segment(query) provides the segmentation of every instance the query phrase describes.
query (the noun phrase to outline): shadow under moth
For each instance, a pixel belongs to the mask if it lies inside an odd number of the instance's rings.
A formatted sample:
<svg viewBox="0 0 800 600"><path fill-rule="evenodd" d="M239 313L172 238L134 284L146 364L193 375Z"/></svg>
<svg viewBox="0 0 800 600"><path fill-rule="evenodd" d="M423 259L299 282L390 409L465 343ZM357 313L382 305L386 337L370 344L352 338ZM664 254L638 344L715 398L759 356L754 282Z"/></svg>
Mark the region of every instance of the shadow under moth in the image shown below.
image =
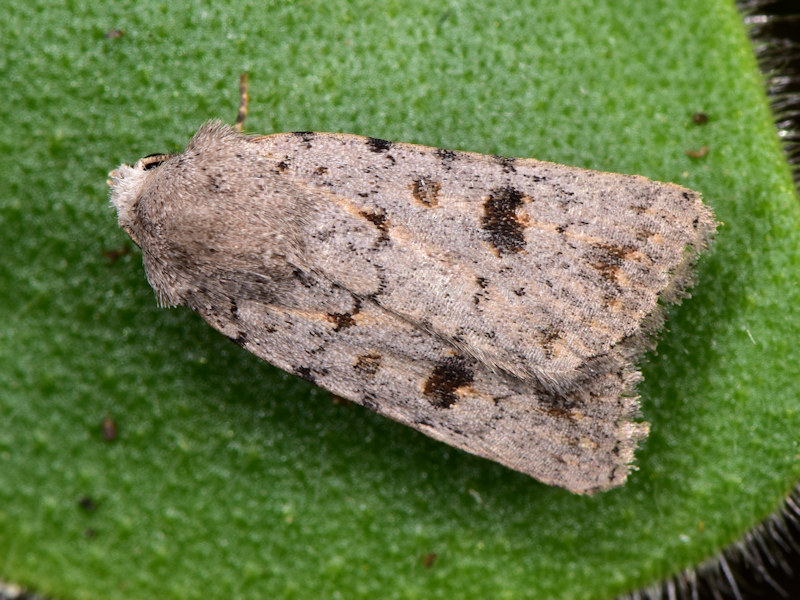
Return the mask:
<svg viewBox="0 0 800 600"><path fill-rule="evenodd" d="M698 254L705 249L716 228L714 216L695 191L634 176L604 173L529 159L505 158L341 134L300 132L262 136L247 135L217 121L204 124L181 154L150 156L111 172L111 198L121 226L142 250L144 268L161 306L188 305L216 329L262 359L436 439L581 495L623 485L630 470L636 443L647 435L648 424L640 421L635 385L642 378L635 364L663 323L665 305L684 298Z"/></svg>

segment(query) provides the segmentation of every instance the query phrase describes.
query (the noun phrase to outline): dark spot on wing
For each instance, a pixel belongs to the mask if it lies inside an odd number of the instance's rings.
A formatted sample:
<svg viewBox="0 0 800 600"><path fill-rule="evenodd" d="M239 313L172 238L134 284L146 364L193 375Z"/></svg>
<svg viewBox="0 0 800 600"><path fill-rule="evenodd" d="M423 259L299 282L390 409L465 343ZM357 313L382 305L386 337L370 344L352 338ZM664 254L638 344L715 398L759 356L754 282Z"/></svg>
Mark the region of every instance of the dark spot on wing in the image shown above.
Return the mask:
<svg viewBox="0 0 800 600"><path fill-rule="evenodd" d="M366 143L369 149L374 152L379 153L388 151L394 144L393 142L378 138L368 137Z"/></svg>
<svg viewBox="0 0 800 600"><path fill-rule="evenodd" d="M569 396L556 393L548 393L546 392L539 396L542 404L546 406L545 410L550 414L554 416L559 415L565 415L568 413L572 413L574 409L579 409L579 403L576 399Z"/></svg>
<svg viewBox="0 0 800 600"><path fill-rule="evenodd" d="M378 230L383 231L387 231L386 216L382 213L373 213L366 211L362 211L360 214L375 225Z"/></svg>
<svg viewBox="0 0 800 600"><path fill-rule="evenodd" d="M337 332L349 327L355 325L355 321L352 314L348 313L330 313L326 315L328 319L335 323L334 331Z"/></svg>
<svg viewBox="0 0 800 600"><path fill-rule="evenodd" d="M620 246L608 243L604 243L600 244L597 244L597 247L603 250L613 257L622 260L627 259L637 251L636 248L629 246Z"/></svg>
<svg viewBox="0 0 800 600"><path fill-rule="evenodd" d="M423 393L435 408L449 408L458 401L457 389L470 385L474 379L474 374L463 357L458 356L447 358L434 367L423 387Z"/></svg>
<svg viewBox="0 0 800 600"><path fill-rule="evenodd" d="M328 170L328 168L324 166L319 166L313 171L313 175L320 176L327 174Z"/></svg>
<svg viewBox="0 0 800 600"><path fill-rule="evenodd" d="M555 343L561 340L563 333L557 326L549 326L544 332L540 340L541 345L544 349L546 357L549 359L553 357L554 353L554 347Z"/></svg>
<svg viewBox="0 0 800 600"><path fill-rule="evenodd" d="M297 366L293 368L293 373L303 379L312 383L315 383L315 377L313 376L311 368L304 366Z"/></svg>
<svg viewBox="0 0 800 600"><path fill-rule="evenodd" d="M376 413L380 413L380 406L373 395L365 393L361 400L361 404L366 408Z"/></svg>
<svg viewBox="0 0 800 600"><path fill-rule="evenodd" d="M306 149L312 149L312 142L315 138L317 134L315 132L299 131L297 132L292 132L292 135L300 139L304 144Z"/></svg>
<svg viewBox="0 0 800 600"><path fill-rule="evenodd" d="M601 259L595 262L589 264L600 273L601 277L610 283L617 284L620 270L619 264L605 259Z"/></svg>
<svg viewBox="0 0 800 600"><path fill-rule="evenodd" d="M310 288L314 287L315 283L310 279L306 273L299 269L295 269L292 274L300 283L303 287Z"/></svg>
<svg viewBox="0 0 800 600"><path fill-rule="evenodd" d="M357 356L356 363L354 364L354 368L364 374L370 376L375 375L379 369L381 364L382 358L381 354L377 352L370 352L368 353Z"/></svg>
<svg viewBox="0 0 800 600"><path fill-rule="evenodd" d="M282 160L276 164L276 169L279 173L283 173L287 170L289 166L288 162L288 158L284 158L286 159Z"/></svg>
<svg viewBox="0 0 800 600"><path fill-rule="evenodd" d="M589 264L598 271L603 278L609 282L616 284L619 278L623 261L627 259L636 252L635 248L627 246L620 246L606 243L593 246L599 251L589 260Z"/></svg>
<svg viewBox="0 0 800 600"><path fill-rule="evenodd" d="M376 301L377 297L385 293L387 288L387 279L384 266L373 261L372 265L378 278L378 284L377 288L371 295L373 301Z"/></svg>
<svg viewBox="0 0 800 600"><path fill-rule="evenodd" d="M512 173L516 172L515 164L517 159L502 156L498 155L493 155L493 159L500 165L502 166L505 173Z"/></svg>
<svg viewBox="0 0 800 600"><path fill-rule="evenodd" d="M430 179L422 177L414 180L411 185L411 189L412 197L418 202L427 207L434 207L438 202L438 194L441 188L441 183Z"/></svg>
<svg viewBox="0 0 800 600"><path fill-rule="evenodd" d="M546 410L549 416L556 419L566 419L573 420L573 416L571 411L565 409L560 407L550 406Z"/></svg>
<svg viewBox="0 0 800 600"><path fill-rule="evenodd" d="M486 291L488 284L488 280L483 277L476 277L476 283L480 289L479 291L474 294L473 299L473 303L477 306L483 300L487 297Z"/></svg>
<svg viewBox="0 0 800 600"><path fill-rule="evenodd" d="M457 155L455 151L444 149L436 149L435 152L436 156L440 159L443 165L446 169L450 169L452 162L456 161Z"/></svg>
<svg viewBox="0 0 800 600"><path fill-rule="evenodd" d="M232 337L230 338L233 342L242 347L246 347L245 346L248 340L248 337L245 331L238 331L236 338Z"/></svg>
<svg viewBox="0 0 800 600"><path fill-rule="evenodd" d="M361 302L359 298L354 297L354 307L350 313L331 313L327 314L327 318L335 324L334 331L337 332L357 324L353 318L353 316L360 312L361 306Z"/></svg>
<svg viewBox="0 0 800 600"><path fill-rule="evenodd" d="M380 233L377 243L378 244L384 243L389 240L387 219L385 214L366 211L361 211L360 215L371 222L377 228Z"/></svg>
<svg viewBox="0 0 800 600"><path fill-rule="evenodd" d="M309 142L315 138L316 134L315 132L301 131L292 132L292 135L300 138L305 142Z"/></svg>
<svg viewBox="0 0 800 600"><path fill-rule="evenodd" d="M516 214L517 209L523 204L523 193L511 187L493 189L484 203L484 215L482 219L482 225L489 237L489 241L499 253L513 253L521 251L525 247L524 226Z"/></svg>

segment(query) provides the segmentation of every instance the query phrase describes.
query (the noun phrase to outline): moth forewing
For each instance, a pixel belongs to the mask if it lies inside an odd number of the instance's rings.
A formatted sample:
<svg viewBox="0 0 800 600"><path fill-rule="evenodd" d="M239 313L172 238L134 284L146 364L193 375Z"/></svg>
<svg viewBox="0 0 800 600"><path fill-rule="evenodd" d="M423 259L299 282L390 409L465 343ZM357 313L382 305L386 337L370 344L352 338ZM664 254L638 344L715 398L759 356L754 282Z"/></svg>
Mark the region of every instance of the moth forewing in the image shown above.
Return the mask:
<svg viewBox="0 0 800 600"><path fill-rule="evenodd" d="M215 121L201 128L183 153L112 173L112 199L123 227L142 248L148 277L159 298L188 305L219 330L261 358L442 441L578 493L591 493L625 483L637 442L647 434L647 425L639 422L634 387L640 376L635 362L663 321L661 305L684 297L697 256L707 246L717 223L696 192L639 177L596 172L528 159L509 159L340 134L308 133L247 136Z"/></svg>

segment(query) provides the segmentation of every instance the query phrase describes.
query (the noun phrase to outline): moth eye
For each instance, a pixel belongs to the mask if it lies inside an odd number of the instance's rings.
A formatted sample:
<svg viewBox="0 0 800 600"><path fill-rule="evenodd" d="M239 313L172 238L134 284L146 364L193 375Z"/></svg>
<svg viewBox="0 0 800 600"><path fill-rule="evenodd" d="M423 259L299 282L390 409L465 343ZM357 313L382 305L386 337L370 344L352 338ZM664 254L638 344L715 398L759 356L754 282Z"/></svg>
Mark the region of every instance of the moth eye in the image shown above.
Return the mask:
<svg viewBox="0 0 800 600"><path fill-rule="evenodd" d="M150 154L150 155L143 157L139 162L143 170L149 170L155 168L159 166L166 160L173 155L167 154Z"/></svg>

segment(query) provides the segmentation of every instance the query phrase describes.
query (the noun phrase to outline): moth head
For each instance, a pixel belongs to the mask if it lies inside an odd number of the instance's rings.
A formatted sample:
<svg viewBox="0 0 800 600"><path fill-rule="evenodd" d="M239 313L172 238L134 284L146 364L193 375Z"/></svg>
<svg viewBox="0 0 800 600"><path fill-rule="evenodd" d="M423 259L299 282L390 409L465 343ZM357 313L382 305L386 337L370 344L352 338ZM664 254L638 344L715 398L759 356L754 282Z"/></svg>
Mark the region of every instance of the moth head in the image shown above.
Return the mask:
<svg viewBox="0 0 800 600"><path fill-rule="evenodd" d="M159 240L142 220L155 215L163 206L163 202L153 202L153 188L158 186L158 178L160 167L174 155L164 154L153 154L140 159L132 166L123 164L109 174L108 183L111 189L111 203L117 211L119 225L143 251L143 260L147 277L156 294L159 304L163 306L172 306L184 303L178 276L174 269L170 269L161 261L156 258L163 250L159 247Z"/></svg>
<svg viewBox="0 0 800 600"><path fill-rule="evenodd" d="M300 221L308 218L310 200L275 177L266 167L262 145L250 143L248 138L217 122L210 122L199 129L183 153L153 155L142 158L132 166L122 165L110 174L111 202L117 211L119 224L141 249L145 272L161 306L196 305L202 295L226 295L234 287L237 293L262 300L296 284L289 258L295 256L301 244ZM276 265L275 254L283 257Z"/></svg>
<svg viewBox="0 0 800 600"><path fill-rule="evenodd" d="M116 208L120 227L126 232L137 245L141 246L135 227L136 218L135 211L136 204L148 178L166 160L173 155L165 154L152 154L138 160L133 167L124 164L109 173L110 178L107 182L111 189L111 204Z"/></svg>

